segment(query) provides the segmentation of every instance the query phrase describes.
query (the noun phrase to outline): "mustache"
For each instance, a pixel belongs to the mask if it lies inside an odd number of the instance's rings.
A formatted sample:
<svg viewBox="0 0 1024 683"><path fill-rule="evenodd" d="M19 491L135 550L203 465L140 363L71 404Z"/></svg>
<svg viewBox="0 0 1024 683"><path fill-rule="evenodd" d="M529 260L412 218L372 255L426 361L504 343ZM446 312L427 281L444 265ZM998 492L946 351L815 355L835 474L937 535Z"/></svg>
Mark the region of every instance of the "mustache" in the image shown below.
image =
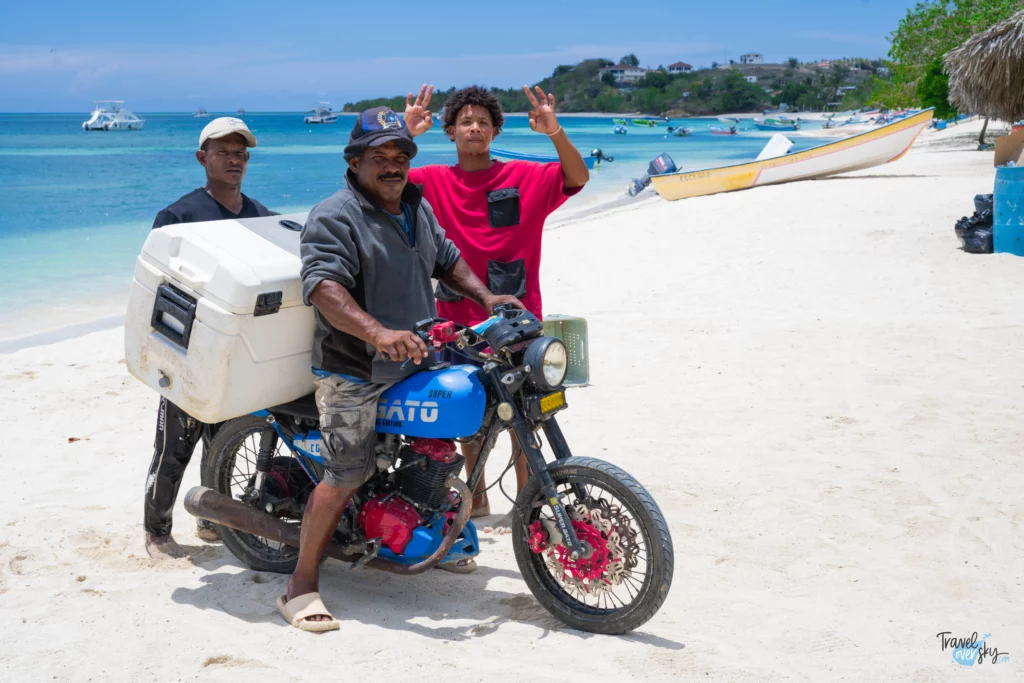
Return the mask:
<svg viewBox="0 0 1024 683"><path fill-rule="evenodd" d="M376 176L380 180L390 180L392 179L403 180L405 176L400 173L383 173Z"/></svg>

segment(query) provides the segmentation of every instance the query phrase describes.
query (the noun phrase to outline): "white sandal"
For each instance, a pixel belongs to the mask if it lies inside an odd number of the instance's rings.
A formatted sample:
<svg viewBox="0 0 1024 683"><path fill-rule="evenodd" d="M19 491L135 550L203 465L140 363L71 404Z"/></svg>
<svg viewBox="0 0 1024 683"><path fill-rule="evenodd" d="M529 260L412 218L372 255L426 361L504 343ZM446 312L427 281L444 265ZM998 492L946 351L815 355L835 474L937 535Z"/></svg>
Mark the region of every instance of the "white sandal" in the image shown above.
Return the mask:
<svg viewBox="0 0 1024 683"><path fill-rule="evenodd" d="M324 605L318 592L314 592L298 596L288 601L286 595L280 596L277 601L278 610L289 624L301 630L309 632L324 632L340 629L340 622L334 618ZM310 621L308 617L325 616L331 618L327 621Z"/></svg>

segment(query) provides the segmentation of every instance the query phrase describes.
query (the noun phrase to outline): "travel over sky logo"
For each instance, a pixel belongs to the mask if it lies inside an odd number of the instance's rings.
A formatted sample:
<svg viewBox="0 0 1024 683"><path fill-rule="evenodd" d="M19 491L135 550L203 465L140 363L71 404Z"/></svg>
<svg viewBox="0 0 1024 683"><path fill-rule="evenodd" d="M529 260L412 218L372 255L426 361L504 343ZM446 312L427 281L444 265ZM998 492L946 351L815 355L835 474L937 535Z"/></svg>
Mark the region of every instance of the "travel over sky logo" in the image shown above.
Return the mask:
<svg viewBox="0 0 1024 683"><path fill-rule="evenodd" d="M1007 663L1010 658L1009 652L1000 652L998 648L988 646L988 640L992 634L988 633L982 635L980 644L978 633L974 631L970 637L954 637L951 632L939 632L936 636L941 642L943 652L950 650L954 662L963 666L971 666L989 663L994 664Z"/></svg>

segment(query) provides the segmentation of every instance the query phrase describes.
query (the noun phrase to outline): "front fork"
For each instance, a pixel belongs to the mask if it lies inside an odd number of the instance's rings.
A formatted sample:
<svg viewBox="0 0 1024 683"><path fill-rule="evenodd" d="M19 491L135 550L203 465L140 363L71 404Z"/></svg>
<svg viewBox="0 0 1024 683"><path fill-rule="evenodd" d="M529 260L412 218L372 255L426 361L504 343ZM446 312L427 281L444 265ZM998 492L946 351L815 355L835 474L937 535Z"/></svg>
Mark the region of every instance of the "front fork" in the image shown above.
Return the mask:
<svg viewBox="0 0 1024 683"><path fill-rule="evenodd" d="M579 540L564 504L559 497L557 489L547 467L547 463L525 416L502 381L499 369L493 369L488 373L498 401L512 407L512 417L507 422L525 455L531 472L540 480L541 490L553 514L564 544L570 551L570 560L588 556L593 551ZM475 493L477 484L482 474L486 460L504 426L501 419L491 414L474 470L470 475L469 490ZM542 423L545 434L558 461L572 456L571 452L557 422L552 416ZM586 496L585 491L577 490L577 495L583 500Z"/></svg>

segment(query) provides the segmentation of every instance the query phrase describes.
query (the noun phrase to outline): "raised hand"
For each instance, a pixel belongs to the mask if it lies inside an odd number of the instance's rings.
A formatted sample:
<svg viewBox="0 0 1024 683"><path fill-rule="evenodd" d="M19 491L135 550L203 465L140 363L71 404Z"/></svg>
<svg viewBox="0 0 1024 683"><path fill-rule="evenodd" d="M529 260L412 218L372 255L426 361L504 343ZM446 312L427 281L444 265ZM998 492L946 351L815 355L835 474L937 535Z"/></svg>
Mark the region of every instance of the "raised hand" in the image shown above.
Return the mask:
<svg viewBox="0 0 1024 683"><path fill-rule="evenodd" d="M524 91L534 109L528 115L531 129L539 133L552 134L558 130L559 124L555 112L555 99L553 94L545 94L539 86L536 87L536 97L530 90L528 86L524 86Z"/></svg>
<svg viewBox="0 0 1024 683"><path fill-rule="evenodd" d="M404 120L413 137L423 134L430 130L433 124L432 113L427 109L434 89L433 85L424 84L416 97L414 103L411 91L407 96L406 108L404 114Z"/></svg>

